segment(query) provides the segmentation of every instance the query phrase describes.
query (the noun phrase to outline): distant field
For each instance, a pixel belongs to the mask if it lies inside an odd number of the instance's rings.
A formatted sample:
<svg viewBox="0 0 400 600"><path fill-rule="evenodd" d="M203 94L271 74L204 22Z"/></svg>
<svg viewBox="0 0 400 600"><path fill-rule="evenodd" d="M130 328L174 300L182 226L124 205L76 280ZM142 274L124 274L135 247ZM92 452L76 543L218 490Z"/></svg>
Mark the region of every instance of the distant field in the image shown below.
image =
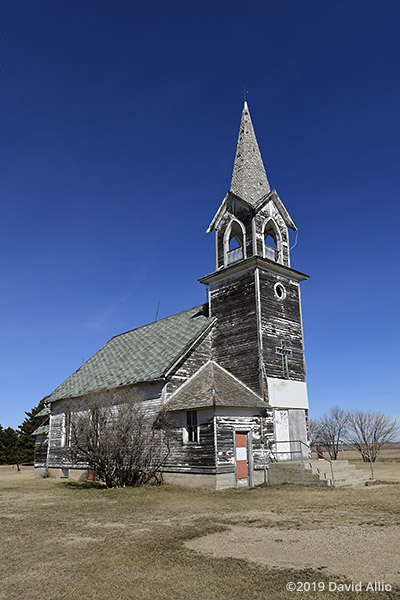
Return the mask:
<svg viewBox="0 0 400 600"><path fill-rule="evenodd" d="M389 447L383 449L379 455L377 462L373 464L374 477L379 481L389 483L400 482L400 444L394 444ZM359 453L353 450L344 450L344 458L348 460L358 468L362 468L367 475L370 476L370 465L361 460Z"/></svg>
<svg viewBox="0 0 400 600"><path fill-rule="evenodd" d="M355 490L288 486L259 488L251 491L228 490L215 492L167 486L136 489L106 490L89 485L51 479L34 479L31 468L24 468L20 474L10 467L0 467L1 600L122 600L126 599L151 600L278 600L290 598L359 598L400 599L400 557L398 540L400 536L400 485L379 485ZM299 581L344 583L353 580L367 582L377 578L393 585L391 593L343 592L338 595L319 592L294 593L286 591L286 583Z"/></svg>

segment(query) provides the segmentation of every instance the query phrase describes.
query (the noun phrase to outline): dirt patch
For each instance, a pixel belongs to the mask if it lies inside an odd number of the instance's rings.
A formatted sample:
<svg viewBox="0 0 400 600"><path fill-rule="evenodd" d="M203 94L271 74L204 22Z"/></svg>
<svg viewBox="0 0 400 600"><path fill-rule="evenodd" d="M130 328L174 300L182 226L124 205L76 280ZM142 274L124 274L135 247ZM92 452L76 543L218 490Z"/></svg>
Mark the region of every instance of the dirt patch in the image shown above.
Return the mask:
<svg viewBox="0 0 400 600"><path fill-rule="evenodd" d="M225 532L212 534L187 542L187 547L198 552L209 554L221 558L228 557L248 560L265 566L295 569L309 568L323 570L328 574L354 581L368 582L382 580L393 585L400 585L400 527L359 527L339 526L334 529L300 530L266 529L233 525Z"/></svg>

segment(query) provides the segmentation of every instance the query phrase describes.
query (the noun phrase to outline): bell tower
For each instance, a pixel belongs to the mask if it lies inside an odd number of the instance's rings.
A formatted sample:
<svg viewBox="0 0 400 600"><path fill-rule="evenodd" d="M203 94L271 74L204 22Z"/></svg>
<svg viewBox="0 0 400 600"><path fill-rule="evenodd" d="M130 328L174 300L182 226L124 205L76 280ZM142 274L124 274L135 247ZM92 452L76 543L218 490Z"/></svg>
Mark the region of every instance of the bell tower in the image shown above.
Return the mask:
<svg viewBox="0 0 400 600"><path fill-rule="evenodd" d="M213 334L213 358L250 388L265 399L271 407L288 412L292 408L292 426L287 414L287 439L302 439L306 437L305 428L306 412L308 408L300 293L300 282L309 277L291 267L288 228L298 231L276 190L271 190L255 134L248 106L246 101L243 108L230 188L206 232L216 234L216 270L199 281L209 286L209 298L210 316L218 318Z"/></svg>

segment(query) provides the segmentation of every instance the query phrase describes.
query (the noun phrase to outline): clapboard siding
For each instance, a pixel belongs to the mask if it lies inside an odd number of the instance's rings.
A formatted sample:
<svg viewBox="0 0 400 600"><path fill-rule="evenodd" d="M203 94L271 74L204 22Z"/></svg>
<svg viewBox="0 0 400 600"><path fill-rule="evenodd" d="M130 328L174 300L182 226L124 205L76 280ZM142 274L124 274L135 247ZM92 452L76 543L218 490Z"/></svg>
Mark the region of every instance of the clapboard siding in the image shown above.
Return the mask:
<svg viewBox="0 0 400 600"><path fill-rule="evenodd" d="M212 317L217 316L217 322L212 331L213 341L213 359L254 391L260 393L257 330L255 283L253 270L248 270L235 276L230 277L210 285L210 312Z"/></svg>
<svg viewBox="0 0 400 600"><path fill-rule="evenodd" d="M254 469L265 467L268 455L267 448L267 442L273 440L274 436L273 411L269 411L266 416L253 415L231 416L219 416L215 418L216 427L217 449L217 472L220 473L235 469L234 436L235 431L251 431L253 458Z"/></svg>
<svg viewBox="0 0 400 600"><path fill-rule="evenodd" d="M71 457L71 451L69 447L62 445L65 414L69 412L72 414L88 410L93 403L99 406L116 406L129 403L139 402L147 414L149 418L153 418L161 405L162 387L162 382L154 382L156 383L143 384L108 390L102 390L83 397L57 401L52 404L52 414L50 420L49 439L48 466L56 468L61 467L81 467L82 463L74 463Z"/></svg>
<svg viewBox="0 0 400 600"><path fill-rule="evenodd" d="M304 352L300 308L299 285L287 278L273 273L260 270L260 276L261 324L264 366L269 377L283 378L282 357L276 353L276 348L280 346L281 341L285 341L287 349L291 349L292 353L288 358L288 371L289 379L305 381ZM286 291L286 298L280 300L275 296L274 287L277 282L282 283Z"/></svg>
<svg viewBox="0 0 400 600"><path fill-rule="evenodd" d="M199 443L183 443L183 432L186 422L186 413L182 411L174 415L174 424L170 444L170 453L165 466L166 470L180 472L200 472L205 469L208 472L215 472L214 419L209 416L210 411L198 411L199 429Z"/></svg>
<svg viewBox="0 0 400 600"><path fill-rule="evenodd" d="M206 336L196 343L186 356L175 366L166 385L165 392L165 400L167 400L172 394L207 362L211 357L211 332L209 331Z"/></svg>
<svg viewBox="0 0 400 600"><path fill-rule="evenodd" d="M35 436L34 459L34 465L37 467L41 467L46 466L47 456L48 442L48 438L47 433L43 435L39 435Z"/></svg>

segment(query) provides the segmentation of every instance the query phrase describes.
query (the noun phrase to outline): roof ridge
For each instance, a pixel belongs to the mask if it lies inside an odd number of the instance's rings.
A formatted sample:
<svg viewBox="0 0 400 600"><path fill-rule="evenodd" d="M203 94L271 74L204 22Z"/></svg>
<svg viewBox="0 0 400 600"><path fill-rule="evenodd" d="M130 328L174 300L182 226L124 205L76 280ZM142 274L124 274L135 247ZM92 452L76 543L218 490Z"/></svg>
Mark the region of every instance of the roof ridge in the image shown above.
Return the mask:
<svg viewBox="0 0 400 600"><path fill-rule="evenodd" d="M137 330L145 328L158 322L161 322L184 313L188 312L197 308L203 307L207 305L208 307L208 302L196 306L179 312L157 320L153 321L126 331L115 335L116 336L113 336L107 341L105 345L109 343L111 341L116 338L127 334Z"/></svg>
<svg viewBox="0 0 400 600"><path fill-rule="evenodd" d="M211 327L215 319L208 317L207 302L119 334L114 336L110 339L68 378L59 384L55 390L48 396L49 402L64 398L78 397L97 390L114 388L146 381L160 381L168 368L201 336Z"/></svg>

